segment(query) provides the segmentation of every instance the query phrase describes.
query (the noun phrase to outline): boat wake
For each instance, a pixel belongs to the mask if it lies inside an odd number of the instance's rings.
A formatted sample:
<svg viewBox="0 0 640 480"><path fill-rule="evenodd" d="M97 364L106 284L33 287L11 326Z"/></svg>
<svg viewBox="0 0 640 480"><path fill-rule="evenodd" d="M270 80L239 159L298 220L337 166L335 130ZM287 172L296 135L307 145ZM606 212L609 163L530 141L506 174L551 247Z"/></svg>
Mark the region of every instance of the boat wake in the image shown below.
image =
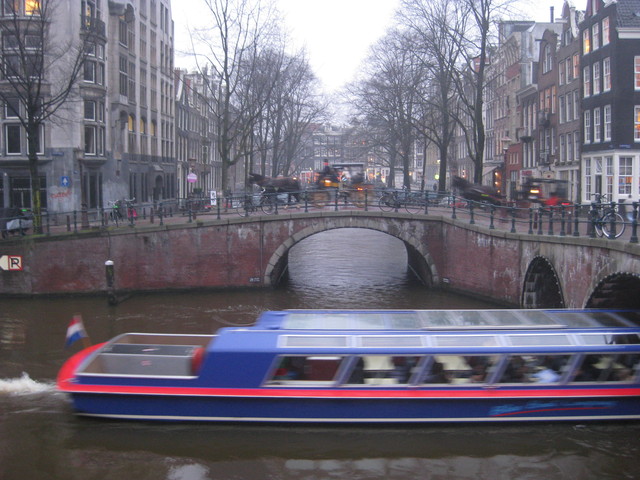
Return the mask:
<svg viewBox="0 0 640 480"><path fill-rule="evenodd" d="M38 382L30 378L27 373L23 373L20 378L8 379L0 379L0 395L29 395L55 391L55 383L46 383Z"/></svg>

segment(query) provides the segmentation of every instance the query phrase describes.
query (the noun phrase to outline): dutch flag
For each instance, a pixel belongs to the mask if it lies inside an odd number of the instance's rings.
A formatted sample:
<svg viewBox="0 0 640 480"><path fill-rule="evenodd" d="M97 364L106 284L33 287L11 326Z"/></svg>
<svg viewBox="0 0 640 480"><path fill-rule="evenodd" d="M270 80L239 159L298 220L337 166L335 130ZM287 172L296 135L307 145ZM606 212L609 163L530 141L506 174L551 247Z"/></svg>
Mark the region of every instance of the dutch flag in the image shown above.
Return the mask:
<svg viewBox="0 0 640 480"><path fill-rule="evenodd" d="M78 340L82 338L87 337L83 324L81 315L74 315L69 325L67 330L66 337L65 348L70 346Z"/></svg>

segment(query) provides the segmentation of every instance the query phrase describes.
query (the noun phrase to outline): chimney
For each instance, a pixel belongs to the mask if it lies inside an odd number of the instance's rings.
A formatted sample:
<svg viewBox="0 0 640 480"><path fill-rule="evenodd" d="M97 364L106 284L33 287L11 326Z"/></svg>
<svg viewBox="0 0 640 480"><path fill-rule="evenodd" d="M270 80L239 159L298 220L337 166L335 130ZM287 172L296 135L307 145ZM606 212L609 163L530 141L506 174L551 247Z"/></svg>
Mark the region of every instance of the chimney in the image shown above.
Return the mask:
<svg viewBox="0 0 640 480"><path fill-rule="evenodd" d="M550 23L554 23L554 6L551 6L550 9Z"/></svg>

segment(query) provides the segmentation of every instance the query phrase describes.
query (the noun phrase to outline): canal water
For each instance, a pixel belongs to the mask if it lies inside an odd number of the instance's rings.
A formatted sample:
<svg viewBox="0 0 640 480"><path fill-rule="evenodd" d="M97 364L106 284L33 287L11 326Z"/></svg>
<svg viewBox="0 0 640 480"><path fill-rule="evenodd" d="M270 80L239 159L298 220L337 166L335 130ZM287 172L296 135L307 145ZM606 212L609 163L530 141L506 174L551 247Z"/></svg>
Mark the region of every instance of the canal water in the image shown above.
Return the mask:
<svg viewBox="0 0 640 480"><path fill-rule="evenodd" d="M401 242L378 232L344 229L314 235L292 248L288 284L278 290L174 293L136 295L116 306L108 306L104 297L74 297L35 299L0 299L0 480L51 479L207 480L212 479L465 479L545 479L631 479L640 476L638 423L590 424L454 425L364 427L215 425L209 424L161 424L97 420L74 417L67 398L55 390L54 379L60 364L79 348L79 344L63 349L66 327L73 314L81 314L93 342L100 342L122 332L210 333L224 326L249 324L265 309L304 308L489 308L497 305L458 295L426 290L407 272L406 255Z"/></svg>

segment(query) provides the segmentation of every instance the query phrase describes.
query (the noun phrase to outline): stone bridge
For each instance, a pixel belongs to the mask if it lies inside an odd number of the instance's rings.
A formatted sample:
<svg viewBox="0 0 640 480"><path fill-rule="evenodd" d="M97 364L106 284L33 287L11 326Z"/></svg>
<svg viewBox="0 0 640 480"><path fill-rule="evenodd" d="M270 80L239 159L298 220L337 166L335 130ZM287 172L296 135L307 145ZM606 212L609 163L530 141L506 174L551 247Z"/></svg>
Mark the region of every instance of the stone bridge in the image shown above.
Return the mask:
<svg viewBox="0 0 640 480"><path fill-rule="evenodd" d="M338 228L364 228L378 231L400 239L406 247L409 266L428 288L443 288L478 296L513 306L532 308L571 308L594 307L640 308L640 244L577 236L534 235L502 231L439 215L413 215L395 212L363 211L318 211L245 218L236 217L190 223L90 231L44 237L28 237L0 243L0 254L21 257L21 271L0 271L0 293L21 295L107 291L104 261L111 260L115 265L115 288L119 291L167 290L203 288L256 287L276 286L286 276L289 250L295 244L316 233Z"/></svg>

